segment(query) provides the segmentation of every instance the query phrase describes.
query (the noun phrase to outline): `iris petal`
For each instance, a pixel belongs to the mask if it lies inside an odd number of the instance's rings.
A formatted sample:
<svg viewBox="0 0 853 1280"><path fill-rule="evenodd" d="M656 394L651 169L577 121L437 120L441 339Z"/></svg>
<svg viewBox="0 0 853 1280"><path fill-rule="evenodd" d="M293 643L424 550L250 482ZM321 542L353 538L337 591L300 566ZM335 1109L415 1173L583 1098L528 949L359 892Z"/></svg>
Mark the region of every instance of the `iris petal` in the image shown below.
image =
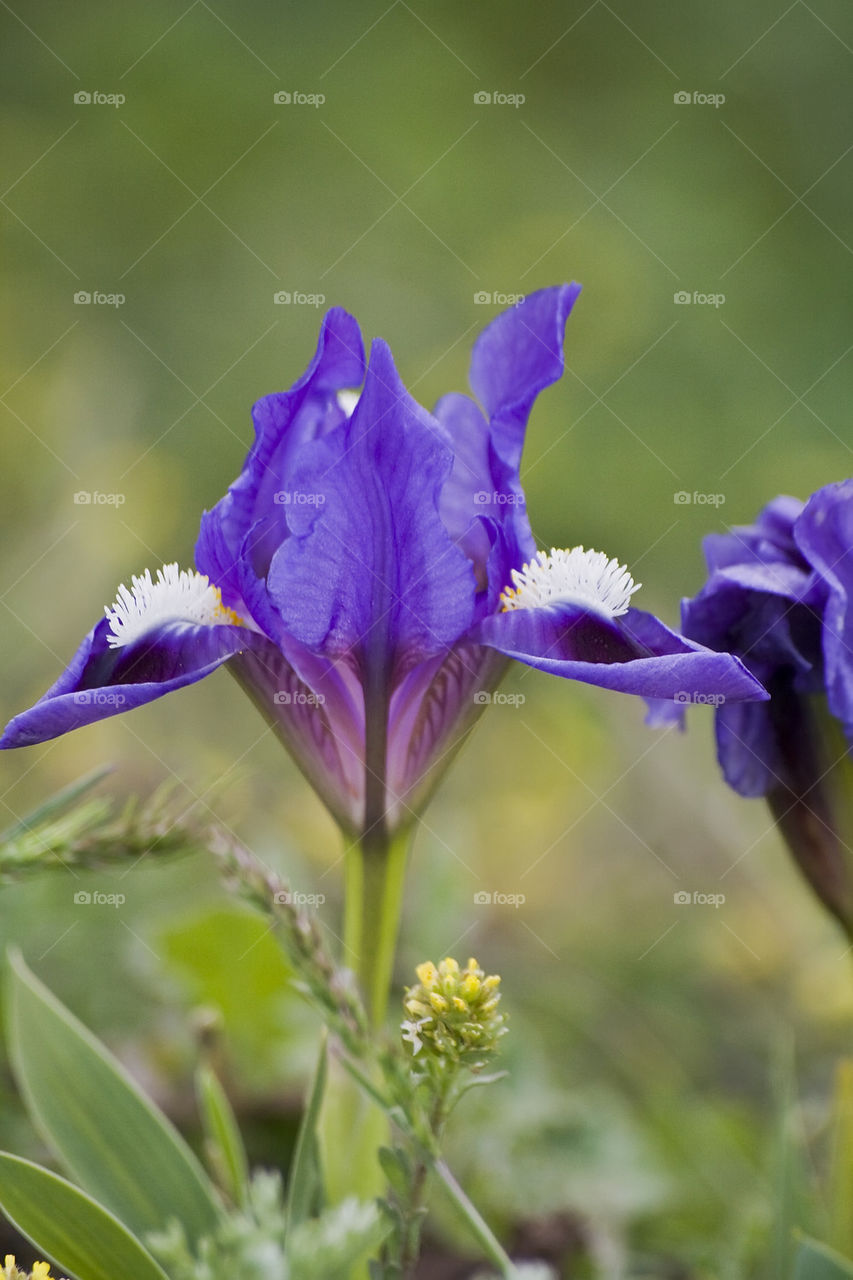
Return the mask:
<svg viewBox="0 0 853 1280"><path fill-rule="evenodd" d="M496 317L473 344L469 383L489 418L488 471L478 488L489 500L478 513L500 520L515 544L513 558L516 568L535 554L536 547L530 528L519 473L529 413L539 393L562 376L565 365L563 350L566 323L581 289L579 284L567 284L537 291ZM465 428L471 430L471 412L462 404L467 398L459 396L440 402L441 418L457 440Z"/></svg>
<svg viewBox="0 0 853 1280"><path fill-rule="evenodd" d="M274 555L268 581L271 598L289 634L309 648L333 657L351 653L360 662L369 654L386 665L388 675L441 652L462 635L473 617L475 586L472 565L447 532L438 513L439 494L453 461L441 427L410 397L400 381L386 344L376 341L359 405L345 428L303 447L293 485L314 498L313 503L289 507L290 536Z"/></svg>
<svg viewBox="0 0 853 1280"><path fill-rule="evenodd" d="M826 688L830 710L843 724L849 741L853 744L853 479L824 487L813 495L796 525L795 533L798 545L828 589L823 618L822 638Z"/></svg>
<svg viewBox="0 0 853 1280"><path fill-rule="evenodd" d="M258 634L238 626L199 626L176 622L156 627L131 645L111 649L106 642L111 624L104 618L86 637L65 672L36 704L10 721L0 741L0 749L41 743L69 731L148 703L170 692L199 681L242 650L266 644Z"/></svg>
<svg viewBox="0 0 853 1280"><path fill-rule="evenodd" d="M491 616L479 624L479 641L535 668L602 687L651 698L675 699L684 701L717 698L727 701L768 697L762 686L735 657L710 651L674 633L652 615L634 608L620 618L608 619L595 612L569 606L516 610Z"/></svg>
<svg viewBox="0 0 853 1280"><path fill-rule="evenodd" d="M290 493L290 477L303 444L341 425L346 417L337 400L337 391L361 385L364 377L364 353L360 330L354 318L341 308L332 308L323 319L315 354L307 370L287 392L271 394L258 401L252 409L256 438L239 476L223 499L203 517L196 553L197 566L222 590L225 601L235 608L240 599L239 565L245 552L247 533L255 527L251 563L257 575L264 576L276 547L288 533L286 514Z"/></svg>

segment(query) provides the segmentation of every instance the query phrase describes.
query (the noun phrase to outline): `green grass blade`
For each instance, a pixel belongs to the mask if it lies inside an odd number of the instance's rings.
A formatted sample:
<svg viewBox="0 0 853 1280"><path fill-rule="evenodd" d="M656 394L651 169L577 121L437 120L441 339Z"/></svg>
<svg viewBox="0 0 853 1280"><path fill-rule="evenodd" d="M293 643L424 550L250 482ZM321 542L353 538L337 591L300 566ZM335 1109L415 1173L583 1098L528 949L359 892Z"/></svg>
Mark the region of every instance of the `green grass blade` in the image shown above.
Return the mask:
<svg viewBox="0 0 853 1280"><path fill-rule="evenodd" d="M289 1174L287 1200L288 1242L294 1228L308 1219L317 1208L322 1195L323 1181L317 1127L328 1074L327 1037L324 1033L309 1097L303 1117Z"/></svg>
<svg viewBox="0 0 853 1280"><path fill-rule="evenodd" d="M223 1189L233 1204L246 1208L249 1198L249 1168L248 1161L237 1121L221 1083L211 1068L203 1064L196 1074L196 1089L205 1135L209 1161Z"/></svg>

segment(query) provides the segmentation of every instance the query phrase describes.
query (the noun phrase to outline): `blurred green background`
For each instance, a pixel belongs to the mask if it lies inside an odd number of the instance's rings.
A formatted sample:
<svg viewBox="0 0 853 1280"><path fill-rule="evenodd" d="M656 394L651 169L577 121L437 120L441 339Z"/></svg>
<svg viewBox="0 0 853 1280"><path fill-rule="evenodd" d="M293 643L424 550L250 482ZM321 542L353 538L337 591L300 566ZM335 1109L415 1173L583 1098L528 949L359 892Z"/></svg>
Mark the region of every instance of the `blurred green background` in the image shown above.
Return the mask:
<svg viewBox="0 0 853 1280"><path fill-rule="evenodd" d="M539 544L591 545L621 558L644 584L640 603L676 623L679 598L701 585L701 535L751 518L778 491L801 495L850 473L852 10L843 0L694 3L390 3L54 3L2 6L4 309L0 481L3 720L31 703L52 682L122 580L174 558L188 566L199 519L236 476L251 438L250 403L291 383L310 359L322 310L295 295L324 295L391 343L403 378L425 405L465 385L470 342L501 305L476 301L577 278L585 288L568 327L566 377L542 396L532 417L524 476ZM767 1241L778 1197L778 1115L793 1052L802 1131L818 1178L834 1057L849 1047L853 1002L849 954L795 876L761 804L737 800L716 776L709 713L694 712L687 737L649 733L640 703L516 669L510 683L527 701L491 709L427 814L411 870L399 979L425 956L472 952L504 976L513 1074L477 1121L473 1105L455 1158L486 1209L512 1224L556 1211L582 1215L602 1257L628 1250L637 1275L776 1276ZM190 1011L202 1003L222 1009L228 1079L266 1159L287 1158L276 1125L303 1087L314 1025L288 993L272 942L229 902L203 858L168 868L140 864L120 882L129 902L120 911L73 904L77 881L63 873L0 897L2 933L180 1116L194 1053ZM0 761L0 800L9 823L58 785L107 760L117 793L145 791L170 778L197 818L222 822L306 890L325 892L324 920L338 929L340 845L330 821L225 673L173 698ZM2 1144L34 1144L11 1100L0 1118ZM722 908L674 905L677 890L726 894ZM522 908L474 905L476 891L525 894ZM806 1192L802 1214L820 1232L820 1201ZM121 304L74 302L77 292L124 296ZM123 103L74 102L78 94L124 95ZM515 1182L491 1174L511 1150ZM78 492L120 497L75 504Z"/></svg>

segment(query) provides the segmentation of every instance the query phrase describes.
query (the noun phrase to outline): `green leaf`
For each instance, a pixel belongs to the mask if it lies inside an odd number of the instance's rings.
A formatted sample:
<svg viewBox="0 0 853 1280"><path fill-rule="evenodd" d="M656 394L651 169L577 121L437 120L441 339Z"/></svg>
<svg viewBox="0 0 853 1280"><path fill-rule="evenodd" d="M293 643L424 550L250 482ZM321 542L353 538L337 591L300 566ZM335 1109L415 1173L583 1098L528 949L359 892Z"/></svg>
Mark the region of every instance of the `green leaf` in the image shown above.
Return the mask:
<svg viewBox="0 0 853 1280"><path fill-rule="evenodd" d="M317 1064L308 1100L301 1124L288 1178L287 1207L288 1243L293 1229L309 1218L322 1202L323 1178L317 1127L326 1084L328 1069L327 1035L323 1031Z"/></svg>
<svg viewBox="0 0 853 1280"><path fill-rule="evenodd" d="M117 1219L90 1197L55 1174L11 1154L0 1152L0 1206L12 1224L40 1250L49 1256L57 1267L83 1280L166 1280L166 1275L154 1259Z"/></svg>
<svg viewBox="0 0 853 1280"><path fill-rule="evenodd" d="M10 1054L16 1078L33 1119L72 1176L137 1235L164 1229L170 1219L178 1219L191 1242L215 1230L219 1217L214 1189L195 1157L164 1115L150 1102L110 1054L31 973L18 952L10 955L9 1027Z"/></svg>
<svg viewBox="0 0 853 1280"><path fill-rule="evenodd" d="M853 1264L836 1252L820 1242L807 1238L802 1238L795 1262L794 1280L851 1280L853 1276Z"/></svg>
<svg viewBox="0 0 853 1280"><path fill-rule="evenodd" d="M249 1170L248 1161L237 1121L224 1090L216 1075L208 1065L202 1065L196 1074L196 1087L206 1140L209 1160L223 1189L233 1204L244 1207L249 1203Z"/></svg>
<svg viewBox="0 0 853 1280"><path fill-rule="evenodd" d="M402 1148L395 1148L381 1147L378 1152L379 1162L391 1188L402 1200L409 1195L413 1174L412 1160Z"/></svg>

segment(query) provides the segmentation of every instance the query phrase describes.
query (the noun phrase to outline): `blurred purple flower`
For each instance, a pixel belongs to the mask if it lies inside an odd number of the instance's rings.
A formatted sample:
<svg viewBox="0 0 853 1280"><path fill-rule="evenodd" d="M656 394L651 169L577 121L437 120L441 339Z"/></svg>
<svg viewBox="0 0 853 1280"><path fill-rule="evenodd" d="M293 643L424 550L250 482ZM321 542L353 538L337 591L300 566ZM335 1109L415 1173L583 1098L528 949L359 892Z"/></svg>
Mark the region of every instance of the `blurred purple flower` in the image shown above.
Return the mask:
<svg viewBox="0 0 853 1280"><path fill-rule="evenodd" d="M618 562L582 549L536 553L518 473L528 416L538 393L562 375L564 328L580 286L566 285L537 292L496 318L474 344L470 375L476 401L452 392L429 414L405 391L385 342L375 341L367 367L359 327L347 312L334 308L323 320L317 351L306 372L288 392L267 396L254 406L255 440L238 479L202 523L196 550L197 574L173 566L133 581L81 645L66 672L37 704L10 722L0 746L15 747L40 742L193 683L224 663L243 685L341 824L351 832L404 826L419 808L513 658L552 673L640 696L674 698L684 689L733 701L767 696L738 660L682 638L651 615L629 607L636 585Z"/></svg>
<svg viewBox="0 0 853 1280"><path fill-rule="evenodd" d="M726 781L742 796L765 797L796 860L823 902L853 933L853 850L846 845L853 833L847 810L853 798L850 748L853 744L853 479L820 488L805 504L791 497L778 497L763 510L754 525L707 537L704 546L710 577L698 595L682 604L683 633L703 645L736 654L771 694L768 703L722 704L716 711L717 754ZM653 704L650 721L661 725L683 717L683 708Z"/></svg>

